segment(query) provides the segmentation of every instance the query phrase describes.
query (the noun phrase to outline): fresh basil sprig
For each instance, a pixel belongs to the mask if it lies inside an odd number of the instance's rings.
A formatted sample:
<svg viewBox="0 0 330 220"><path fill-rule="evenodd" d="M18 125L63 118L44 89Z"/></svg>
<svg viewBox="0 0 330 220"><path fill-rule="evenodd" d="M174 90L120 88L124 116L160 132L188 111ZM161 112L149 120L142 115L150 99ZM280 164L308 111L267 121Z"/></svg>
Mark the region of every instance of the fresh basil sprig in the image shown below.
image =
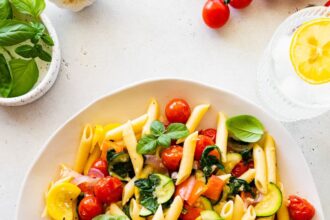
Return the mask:
<svg viewBox="0 0 330 220"><path fill-rule="evenodd" d="M9 19L13 18L12 17L12 9L10 5L9 0L0 0L0 20Z"/></svg>
<svg viewBox="0 0 330 220"><path fill-rule="evenodd" d="M200 161L200 165L205 176L207 177L211 176L215 169L216 168L223 170L224 168L224 167L221 162L216 156L212 155L210 155L211 151L216 150L219 154L220 156L220 151L218 146L214 145L210 146L207 146L203 151Z"/></svg>
<svg viewBox="0 0 330 220"><path fill-rule="evenodd" d="M244 142L253 143L259 141L262 137L264 133L264 129L262 123L256 118L250 115L239 115L228 119L226 122L227 129L234 138Z"/></svg>
<svg viewBox="0 0 330 220"><path fill-rule="evenodd" d="M161 122L156 120L152 122L150 129L150 134L142 136L137 145L137 152L141 154L151 154L155 153L157 146L169 147L171 143L171 140L176 140L182 138L183 138L189 135L189 132L185 124L179 123L173 123L169 125L166 130L164 124Z"/></svg>
<svg viewBox="0 0 330 220"><path fill-rule="evenodd" d="M42 60L47 61L45 62L50 62L52 58L50 54L43 50L42 46L39 44L35 44L34 46L28 45L22 45L16 48L15 51L17 54L25 58L34 58L38 57Z"/></svg>
<svg viewBox="0 0 330 220"><path fill-rule="evenodd" d="M38 32L39 31L27 23L25 22L14 20L3 20L1 21L0 22L0 46L11 46L33 38Z"/></svg>

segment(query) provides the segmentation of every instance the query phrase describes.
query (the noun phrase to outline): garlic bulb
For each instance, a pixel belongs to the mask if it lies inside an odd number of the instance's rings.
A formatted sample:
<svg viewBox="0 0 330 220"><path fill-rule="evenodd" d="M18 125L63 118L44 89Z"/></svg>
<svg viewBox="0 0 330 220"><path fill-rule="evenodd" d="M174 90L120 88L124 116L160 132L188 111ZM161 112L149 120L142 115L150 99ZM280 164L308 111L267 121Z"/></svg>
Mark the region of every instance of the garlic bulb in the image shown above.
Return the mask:
<svg viewBox="0 0 330 220"><path fill-rule="evenodd" d="M58 6L60 7L69 9L76 12L79 11L92 4L96 1L94 0L50 0L53 2Z"/></svg>

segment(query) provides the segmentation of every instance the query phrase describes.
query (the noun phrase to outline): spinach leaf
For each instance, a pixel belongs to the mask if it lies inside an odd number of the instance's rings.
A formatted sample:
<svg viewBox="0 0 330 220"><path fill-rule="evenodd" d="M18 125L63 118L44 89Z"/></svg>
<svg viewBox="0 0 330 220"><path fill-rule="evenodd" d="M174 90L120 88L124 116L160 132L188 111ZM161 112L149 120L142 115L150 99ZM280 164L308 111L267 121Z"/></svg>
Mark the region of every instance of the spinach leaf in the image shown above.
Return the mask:
<svg viewBox="0 0 330 220"><path fill-rule="evenodd" d="M10 5L9 0L0 0L0 20L3 20L12 18L12 10Z"/></svg>
<svg viewBox="0 0 330 220"><path fill-rule="evenodd" d="M100 215L99 215L93 218L92 220L128 220L130 219L126 216L114 216L107 214L102 214Z"/></svg>
<svg viewBox="0 0 330 220"><path fill-rule="evenodd" d="M214 145L210 146L207 146L204 150L202 154L202 156L200 160L200 165L205 176L208 177L212 175L216 168L224 170L224 167L221 162L216 156L212 155L210 155L210 152L214 150L218 151L219 155L221 155L218 146Z"/></svg>
<svg viewBox="0 0 330 220"><path fill-rule="evenodd" d="M134 183L137 188L139 188L140 192L140 199L141 205L148 209L149 210L153 213L155 213L159 205L157 201L157 197L156 197L154 192L157 186L160 182L160 180L158 176L151 174L148 178L140 179L136 180Z"/></svg>
<svg viewBox="0 0 330 220"><path fill-rule="evenodd" d="M37 30L28 24L20 21L14 20L4 20L0 21L0 46L9 46L17 44L29 39L31 39L37 32Z"/></svg>
<svg viewBox="0 0 330 220"><path fill-rule="evenodd" d="M38 17L42 12L45 8L46 5L44 0L13 0L11 1L13 5L20 13L30 15L34 17Z"/></svg>
<svg viewBox="0 0 330 220"><path fill-rule="evenodd" d="M107 154L108 170L110 175L112 175L114 174L124 179L126 179L130 178L134 176L134 171L130 158L128 154L124 152L116 153L115 150L112 149L107 152Z"/></svg>
<svg viewBox="0 0 330 220"><path fill-rule="evenodd" d="M264 133L264 129L262 123L256 118L252 116L248 115L241 115L230 118L226 121L226 125L228 130L233 137L241 141L252 143L259 141L262 137Z"/></svg>
<svg viewBox="0 0 330 220"><path fill-rule="evenodd" d="M30 91L37 81L39 76L39 71L36 63L34 59L27 60L19 59L14 59L9 62L9 63L12 75L13 82L12 89L9 95L10 97L14 97L22 95Z"/></svg>
<svg viewBox="0 0 330 220"><path fill-rule="evenodd" d="M243 191L251 193L252 196L255 196L255 194L252 189L252 188L245 180L239 179L233 176L231 178L230 176L229 184L230 190L228 194L228 197L233 197Z"/></svg>
<svg viewBox="0 0 330 220"><path fill-rule="evenodd" d="M8 97L8 96L10 93L12 86L12 78L8 65L4 56L2 55L4 54L0 54L0 95L3 97Z"/></svg>

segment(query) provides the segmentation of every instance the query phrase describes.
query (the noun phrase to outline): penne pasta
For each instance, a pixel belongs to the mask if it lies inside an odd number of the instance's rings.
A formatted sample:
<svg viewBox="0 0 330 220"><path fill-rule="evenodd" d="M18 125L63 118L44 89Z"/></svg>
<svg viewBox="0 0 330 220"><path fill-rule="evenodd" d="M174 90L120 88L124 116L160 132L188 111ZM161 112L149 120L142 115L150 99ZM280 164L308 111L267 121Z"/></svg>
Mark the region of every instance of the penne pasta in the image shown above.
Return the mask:
<svg viewBox="0 0 330 220"><path fill-rule="evenodd" d="M79 173L82 173L84 170L86 163L88 159L89 153L91 148L93 136L93 129L91 125L89 124L87 124L84 128L82 137L81 138L80 144L77 155L75 161L74 170Z"/></svg>
<svg viewBox="0 0 330 220"><path fill-rule="evenodd" d="M234 202L234 206L232 220L242 220L242 218L244 214L244 203L240 196L238 195L236 195Z"/></svg>
<svg viewBox="0 0 330 220"><path fill-rule="evenodd" d="M124 137L122 136L125 125L121 125L109 131L105 134L105 140L119 141ZM141 132L144 125L148 117L147 113L133 120L132 121L131 123L135 134Z"/></svg>
<svg viewBox="0 0 330 220"><path fill-rule="evenodd" d="M217 176L218 177L225 182L228 183L231 176L231 174L225 174Z"/></svg>
<svg viewBox="0 0 330 220"><path fill-rule="evenodd" d="M227 202L226 202L222 208L220 214L221 217L225 220L232 220L234 209L234 204L232 200L231 200Z"/></svg>
<svg viewBox="0 0 330 220"><path fill-rule="evenodd" d="M123 129L123 135L122 133L123 139L125 144L129 155L131 159L134 170L136 176L140 176L139 175L142 170L143 166L143 156L137 152L136 145L137 147L137 142L132 125L130 121L126 123Z"/></svg>
<svg viewBox="0 0 330 220"><path fill-rule="evenodd" d="M101 154L101 151L99 146L96 146L93 151L88 158L88 159L84 168L84 175L88 175L89 170L95 161L99 158L100 158Z"/></svg>
<svg viewBox="0 0 330 220"><path fill-rule="evenodd" d="M244 180L249 183L250 183L255 179L255 175L256 173L255 169L251 168L248 170L239 177L237 178Z"/></svg>
<svg viewBox="0 0 330 220"><path fill-rule="evenodd" d="M107 212L105 213L115 216L123 216L127 217L126 215L119 206L115 203L111 203Z"/></svg>
<svg viewBox="0 0 330 220"><path fill-rule="evenodd" d="M256 218L256 213L254 208L251 204L247 209L242 218L242 220L255 220Z"/></svg>
<svg viewBox="0 0 330 220"><path fill-rule="evenodd" d="M157 101L153 98L152 98L148 107L147 113L148 117L147 121L146 122L143 127L142 131L142 135L149 134L150 132L150 127L152 122L158 119L159 115L159 106Z"/></svg>
<svg viewBox="0 0 330 220"><path fill-rule="evenodd" d="M266 136L264 149L266 158L267 172L268 182L277 183L276 178L276 171L277 167L276 162L276 149L274 139L268 133Z"/></svg>
<svg viewBox="0 0 330 220"><path fill-rule="evenodd" d="M284 199L285 197L286 199L284 188L282 183L281 182L277 182L279 183L277 184L280 189L282 193L282 196L283 200L281 206L276 215L277 219L278 220L290 220L289 213L287 207L287 205Z"/></svg>
<svg viewBox="0 0 330 220"><path fill-rule="evenodd" d="M218 114L217 129L216 144L220 149L221 155L221 159L224 164L227 160L227 149L228 131L226 125L226 117L224 113L220 112Z"/></svg>
<svg viewBox="0 0 330 220"><path fill-rule="evenodd" d="M136 181L136 177L133 178L124 186L122 194L122 205L124 206L130 199L134 194L135 192L135 187L134 182Z"/></svg>
<svg viewBox="0 0 330 220"><path fill-rule="evenodd" d="M173 201L168 210L165 217L165 220L174 220L178 219L182 211L183 207L183 201L180 196L176 196Z"/></svg>
<svg viewBox="0 0 330 220"><path fill-rule="evenodd" d="M186 124L187 127L190 133L193 133L197 127L207 111L209 109L210 105L208 104L203 104L196 106L193 110ZM183 143L185 140L185 138L182 138L176 141L177 144Z"/></svg>
<svg viewBox="0 0 330 220"><path fill-rule="evenodd" d="M164 213L163 215L162 205L159 205L157 210L152 219L153 220L164 220Z"/></svg>
<svg viewBox="0 0 330 220"><path fill-rule="evenodd" d="M190 176L192 169L194 160L194 156L196 145L197 140L198 132L194 132L187 137L184 143L183 149L183 153L177 177L176 184L177 185L178 185L184 181Z"/></svg>
<svg viewBox="0 0 330 220"><path fill-rule="evenodd" d="M103 142L104 138L104 128L100 125L96 125L93 131L93 136L92 145L90 151L90 153L92 153L94 149L94 148L96 145L101 146Z"/></svg>
<svg viewBox="0 0 330 220"><path fill-rule="evenodd" d="M266 194L268 190L267 172L266 167L266 161L264 151L258 144L255 144L253 147L253 157L256 174L255 175L255 184L257 188L261 193Z"/></svg>
<svg viewBox="0 0 330 220"><path fill-rule="evenodd" d="M132 209L130 211L130 215L132 219L133 220L144 220L146 219L142 217L141 218L139 214L141 209L140 205L137 203L135 199L133 199L131 200L132 204Z"/></svg>

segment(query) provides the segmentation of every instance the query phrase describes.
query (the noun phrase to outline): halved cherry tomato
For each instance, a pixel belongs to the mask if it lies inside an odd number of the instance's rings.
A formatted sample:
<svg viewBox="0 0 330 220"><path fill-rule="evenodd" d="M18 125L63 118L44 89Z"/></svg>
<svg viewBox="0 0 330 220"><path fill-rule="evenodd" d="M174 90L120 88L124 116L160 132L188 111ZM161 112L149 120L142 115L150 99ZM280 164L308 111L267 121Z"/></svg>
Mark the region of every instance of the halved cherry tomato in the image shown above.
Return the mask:
<svg viewBox="0 0 330 220"><path fill-rule="evenodd" d="M164 149L161 153L161 158L164 165L167 169L171 171L175 171L179 169L180 164L182 157L183 152L183 148L181 146L177 145L173 145L168 148Z"/></svg>
<svg viewBox="0 0 330 220"><path fill-rule="evenodd" d="M325 6L329 7L330 5L330 0L329 1L325 3Z"/></svg>
<svg viewBox="0 0 330 220"><path fill-rule="evenodd" d="M209 129L204 129L199 131L199 134L207 136L211 138L213 142L216 142L216 136L217 130L213 128L207 128Z"/></svg>
<svg viewBox="0 0 330 220"><path fill-rule="evenodd" d="M218 177L214 175L212 175L209 179L207 185L207 190L202 194L209 198L216 201L218 200L225 184L225 182L221 179Z"/></svg>
<svg viewBox="0 0 330 220"><path fill-rule="evenodd" d="M205 23L211 28L219 28L226 24L229 19L230 15L230 11L228 5L223 2L223 0L208 0L204 6L203 11L203 18Z"/></svg>
<svg viewBox="0 0 330 220"><path fill-rule="evenodd" d="M121 181L118 178L109 176L108 177L102 178L98 180L94 187L94 191L95 195L101 202L109 204L113 202L117 202L117 201L121 200L122 193L123 189L123 185Z"/></svg>
<svg viewBox="0 0 330 220"><path fill-rule="evenodd" d="M315 208L306 200L297 196L292 195L290 196L289 197L289 203L288 208L290 216L292 219L293 220L311 220L315 214Z"/></svg>
<svg viewBox="0 0 330 220"><path fill-rule="evenodd" d="M249 169L249 165L244 162L245 161L240 161L233 169L231 173L233 176L238 177L242 175L244 173Z"/></svg>
<svg viewBox="0 0 330 220"><path fill-rule="evenodd" d="M209 137L204 135L198 135L194 157L195 160L199 161L201 158L202 154L204 150L207 146L214 145L214 141ZM214 150L212 151L211 151L209 155L211 155L215 156L219 159L220 159L220 155L219 155L218 151Z"/></svg>
<svg viewBox="0 0 330 220"><path fill-rule="evenodd" d="M101 202L95 197L93 196L87 196L80 201L78 208L79 219L84 220L92 220L94 217L103 213L103 210Z"/></svg>
<svg viewBox="0 0 330 220"><path fill-rule="evenodd" d="M195 220L200 216L200 212L204 210L200 209L202 208L192 207L188 205L184 205L185 213L183 214L181 214L180 219L185 220Z"/></svg>
<svg viewBox="0 0 330 220"><path fill-rule="evenodd" d="M238 9L242 9L250 5L252 1L253 0L230 0L230 3L229 4L234 8Z"/></svg>
<svg viewBox="0 0 330 220"><path fill-rule="evenodd" d="M178 122L179 123L186 123L190 116L191 112L191 110L189 104L183 99L175 98L168 102L165 109L165 113L167 118L170 123Z"/></svg>
<svg viewBox="0 0 330 220"><path fill-rule="evenodd" d="M93 168L97 169L103 173L105 177L106 176L109 176L108 169L108 165L107 161L100 158L101 159L96 160L93 164L91 168Z"/></svg>

